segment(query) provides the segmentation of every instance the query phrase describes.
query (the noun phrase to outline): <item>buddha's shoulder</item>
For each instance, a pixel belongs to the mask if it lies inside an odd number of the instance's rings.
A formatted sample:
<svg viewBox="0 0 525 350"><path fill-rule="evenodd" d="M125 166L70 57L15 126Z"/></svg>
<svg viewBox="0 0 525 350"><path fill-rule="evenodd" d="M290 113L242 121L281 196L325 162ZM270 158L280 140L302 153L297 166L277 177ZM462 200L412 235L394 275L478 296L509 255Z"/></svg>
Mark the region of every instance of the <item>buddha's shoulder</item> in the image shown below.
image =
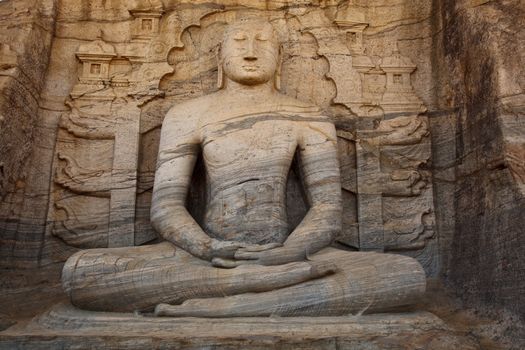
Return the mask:
<svg viewBox="0 0 525 350"><path fill-rule="evenodd" d="M310 102L305 101L292 97L286 95L280 94L279 98L280 100L279 104L283 110L287 113L292 114L296 116L297 125L301 126L306 127L312 124L318 124L325 125L325 123L327 127L333 127L333 124L330 118L324 114L320 107Z"/></svg>
<svg viewBox="0 0 525 350"><path fill-rule="evenodd" d="M230 99L226 98L224 92L219 91L214 93L194 98L177 104L171 107L166 116L166 120L178 120L187 122L196 121L201 117L215 111L220 111L225 103L229 103ZM261 101L260 107L264 109L270 106L276 108L276 112L284 112L298 115L303 118L312 119L312 121L323 119L329 119L322 116L321 108L313 103L295 98L281 93L277 93L272 96L270 100ZM262 107L267 104L267 107Z"/></svg>
<svg viewBox="0 0 525 350"><path fill-rule="evenodd" d="M310 102L302 100L280 93L275 95L278 103L282 108L289 110L296 110L303 113L315 115L319 115L321 111L320 107Z"/></svg>
<svg viewBox="0 0 525 350"><path fill-rule="evenodd" d="M190 99L176 104L171 107L166 115L166 119L171 120L183 120L187 121L196 120L201 116L206 109L209 109L215 98L215 94L211 94Z"/></svg>

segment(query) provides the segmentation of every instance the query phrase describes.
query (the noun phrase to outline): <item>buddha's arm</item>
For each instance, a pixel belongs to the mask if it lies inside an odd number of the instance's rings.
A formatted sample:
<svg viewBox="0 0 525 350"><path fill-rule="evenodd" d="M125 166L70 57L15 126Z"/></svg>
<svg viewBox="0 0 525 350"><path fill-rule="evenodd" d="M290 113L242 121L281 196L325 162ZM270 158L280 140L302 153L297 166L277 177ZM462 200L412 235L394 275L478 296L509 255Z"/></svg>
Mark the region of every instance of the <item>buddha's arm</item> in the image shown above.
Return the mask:
<svg viewBox="0 0 525 350"><path fill-rule="evenodd" d="M302 130L302 134L299 140L299 156L300 172L310 208L303 220L290 235L284 244L285 248L289 248L292 252L301 251L303 255L312 254L329 245L335 236L341 229L342 221L342 202L339 164L337 154L337 138L334 124L327 122L310 122Z"/></svg>
<svg viewBox="0 0 525 350"><path fill-rule="evenodd" d="M310 208L303 220L289 236L282 247L263 252L251 252L247 249L241 249L235 254L235 258L239 260L245 259L265 265L283 264L291 261L304 260L308 255L312 254L329 245L334 237L341 229L342 202L341 195L340 173L336 149L337 138L335 128L330 122L308 122L302 128L298 143L300 160L301 174Z"/></svg>
<svg viewBox="0 0 525 350"><path fill-rule="evenodd" d="M195 123L190 120L183 121L170 111L163 122L153 190L151 212L151 221L153 226L162 237L198 257L206 258L212 239L204 233L185 208L185 202L193 170L199 151L199 141Z"/></svg>

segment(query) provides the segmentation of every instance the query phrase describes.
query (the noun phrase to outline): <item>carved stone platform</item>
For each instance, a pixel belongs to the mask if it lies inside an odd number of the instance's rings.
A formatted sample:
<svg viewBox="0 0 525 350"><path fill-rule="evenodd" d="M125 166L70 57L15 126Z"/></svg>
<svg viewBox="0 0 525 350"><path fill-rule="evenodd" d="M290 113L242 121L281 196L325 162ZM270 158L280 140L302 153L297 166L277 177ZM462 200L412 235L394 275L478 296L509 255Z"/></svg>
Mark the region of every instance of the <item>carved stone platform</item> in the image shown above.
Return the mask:
<svg viewBox="0 0 525 350"><path fill-rule="evenodd" d="M20 323L0 333L0 349L181 349L348 349L357 350L374 349L460 349L465 350L478 349L475 343L451 330L436 316L427 312L421 312L338 317L241 318L219 319L187 318L158 318L140 315L83 311L66 304L59 304L43 314L26 323Z"/></svg>

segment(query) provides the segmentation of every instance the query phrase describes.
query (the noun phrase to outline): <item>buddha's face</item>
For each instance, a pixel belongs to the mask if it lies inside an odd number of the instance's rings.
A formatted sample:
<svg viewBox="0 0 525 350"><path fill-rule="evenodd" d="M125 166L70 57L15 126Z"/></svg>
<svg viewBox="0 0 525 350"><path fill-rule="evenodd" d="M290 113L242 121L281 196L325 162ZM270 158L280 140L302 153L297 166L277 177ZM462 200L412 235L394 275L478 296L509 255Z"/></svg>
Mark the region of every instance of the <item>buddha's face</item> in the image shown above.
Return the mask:
<svg viewBox="0 0 525 350"><path fill-rule="evenodd" d="M256 85L265 83L271 80L274 76L277 68L279 56L279 45L272 26L267 22L253 20L251 21L240 22L232 25L227 29L222 45L221 58L224 74L230 79L238 83L245 85Z"/></svg>

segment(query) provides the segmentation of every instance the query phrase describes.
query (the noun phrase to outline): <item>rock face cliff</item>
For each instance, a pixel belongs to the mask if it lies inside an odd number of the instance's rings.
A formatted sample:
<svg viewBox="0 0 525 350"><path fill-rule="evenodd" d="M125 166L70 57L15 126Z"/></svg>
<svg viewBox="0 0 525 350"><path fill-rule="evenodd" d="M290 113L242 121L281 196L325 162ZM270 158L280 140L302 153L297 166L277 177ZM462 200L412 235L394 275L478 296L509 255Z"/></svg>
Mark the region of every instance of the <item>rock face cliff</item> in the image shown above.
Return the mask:
<svg viewBox="0 0 525 350"><path fill-rule="evenodd" d="M442 273L460 295L473 304L510 309L518 315L525 315L525 214L525 121L524 116L525 96L524 51L525 29L523 22L525 7L522 1L440 1L435 9L441 33L436 39L434 49L436 88L436 101L442 111L449 111L433 119L434 148L433 155L437 205L443 213L438 218L443 262Z"/></svg>
<svg viewBox="0 0 525 350"><path fill-rule="evenodd" d="M272 22L284 41L281 80L281 92L320 106L338 127L344 202L344 230L337 243L351 249L397 252L418 258L430 276L440 277L470 305L502 309L525 316L525 210L524 27L525 9L522 1L444 0L353 0L251 1L245 0L175 1L2 0L0 10L0 266L10 269L43 267L60 264L78 248L137 245L157 239L148 218L160 125L167 109L190 98L215 91L217 78L216 48L225 25L241 15L265 14ZM295 173L291 172L288 187L290 226L297 225L306 209ZM202 213L202 173L199 168L188 205L197 219Z"/></svg>
<svg viewBox="0 0 525 350"><path fill-rule="evenodd" d="M49 131L42 121L41 97L45 93L44 89L55 26L56 4L52 1L4 1L0 2L0 164L0 221L2 265L30 267L38 260L38 249L41 242L44 223L43 208L34 205L42 202L34 199L38 197L48 197L48 191L35 187L35 183L41 182L50 171L50 161L38 160L39 155L47 153L43 149L54 145L42 143ZM24 256L28 250L32 252L32 263L26 264Z"/></svg>

